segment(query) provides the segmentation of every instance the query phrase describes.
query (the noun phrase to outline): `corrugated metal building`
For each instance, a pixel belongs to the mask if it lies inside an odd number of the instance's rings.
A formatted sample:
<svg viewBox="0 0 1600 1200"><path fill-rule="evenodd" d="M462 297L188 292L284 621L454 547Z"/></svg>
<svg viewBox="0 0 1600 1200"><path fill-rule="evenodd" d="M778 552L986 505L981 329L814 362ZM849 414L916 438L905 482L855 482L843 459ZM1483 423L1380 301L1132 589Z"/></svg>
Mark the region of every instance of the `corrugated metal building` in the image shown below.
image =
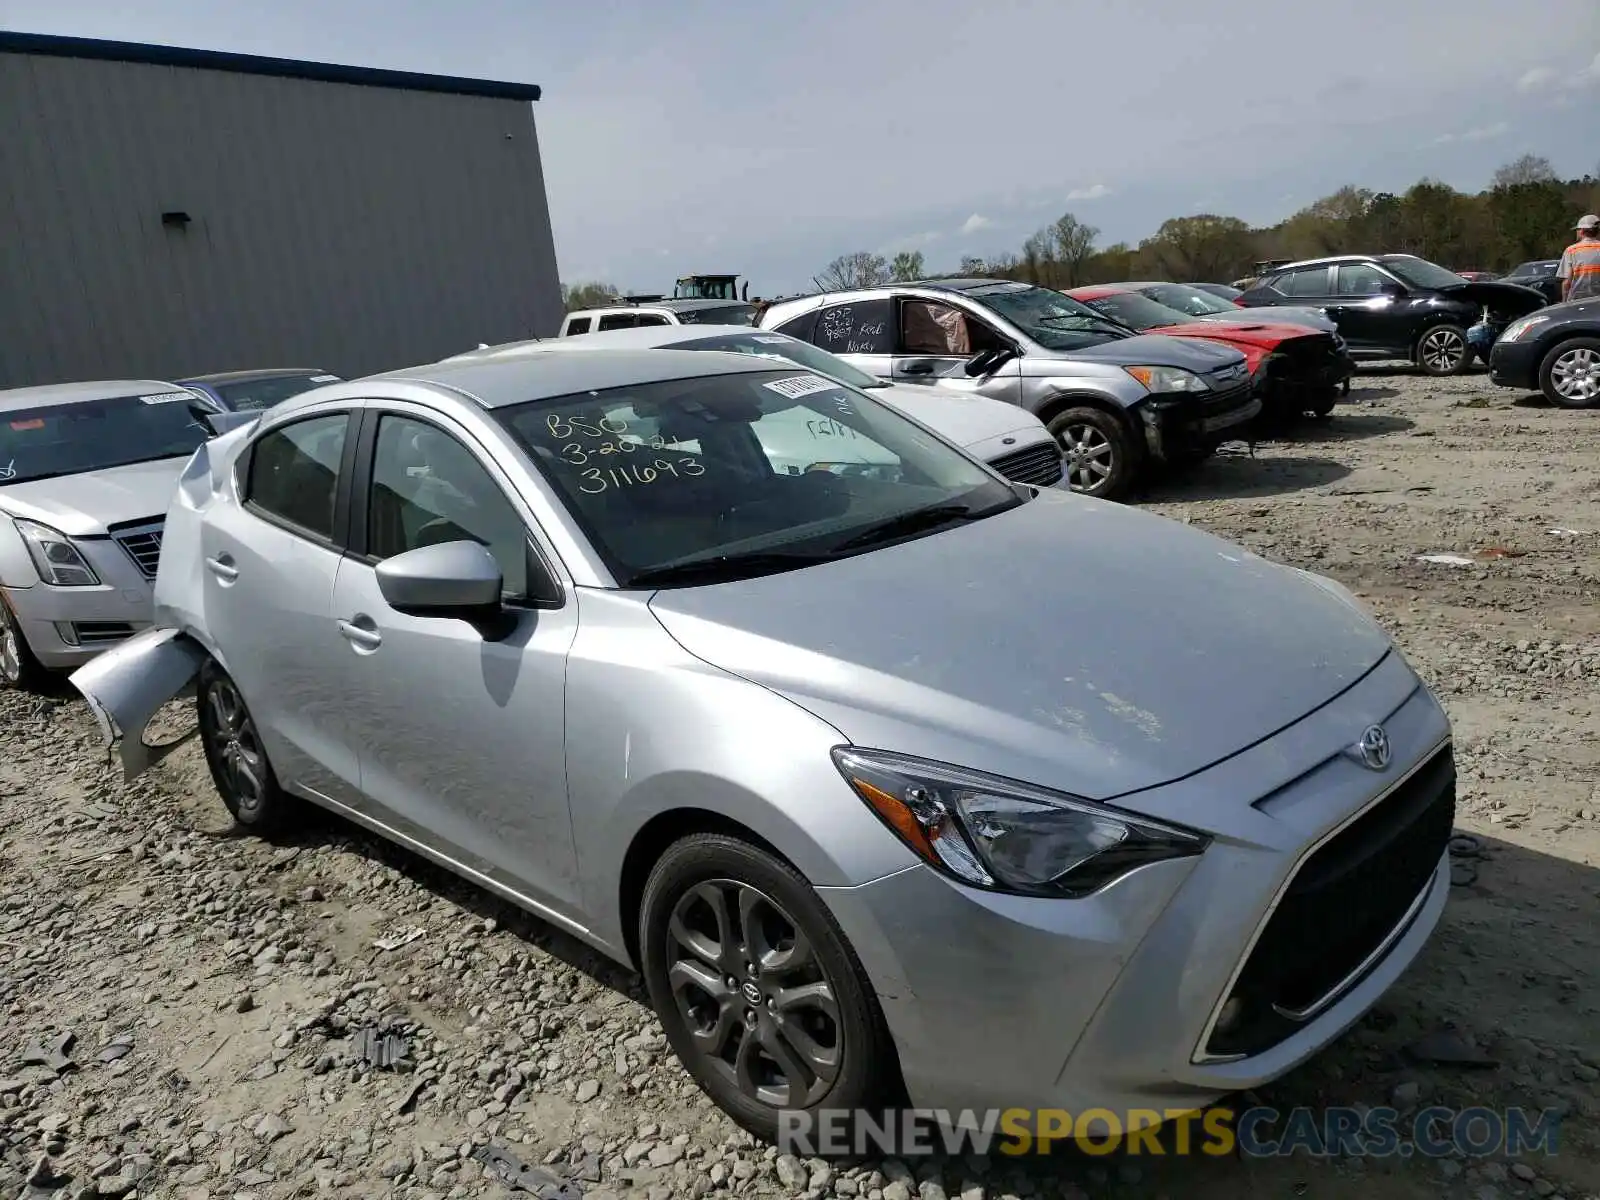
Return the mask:
<svg viewBox="0 0 1600 1200"><path fill-rule="evenodd" d="M424 362L483 343L554 334L562 312L549 214L532 110L538 87L134 44L0 32L0 387L94 378L161 378L252 367L314 366L351 376Z"/></svg>

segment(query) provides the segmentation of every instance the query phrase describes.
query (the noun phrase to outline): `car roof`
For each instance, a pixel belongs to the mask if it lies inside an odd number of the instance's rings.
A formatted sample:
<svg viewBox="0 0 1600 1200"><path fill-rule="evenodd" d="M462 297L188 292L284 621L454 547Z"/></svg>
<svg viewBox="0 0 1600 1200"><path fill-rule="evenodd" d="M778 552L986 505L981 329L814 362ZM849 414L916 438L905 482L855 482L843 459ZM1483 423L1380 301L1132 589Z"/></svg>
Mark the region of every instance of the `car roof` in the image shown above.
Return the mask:
<svg viewBox="0 0 1600 1200"><path fill-rule="evenodd" d="M328 374L319 368L280 368L278 369L256 369L188 376L183 377L183 383L212 384L222 384L238 382L248 382L274 378L295 377Z"/></svg>
<svg viewBox="0 0 1600 1200"><path fill-rule="evenodd" d="M696 298L692 299L667 299L635 303L621 302L611 305L596 306L569 312L567 317L624 311L637 311L660 310L673 313L736 306L755 308L754 304L747 301L731 299Z"/></svg>
<svg viewBox="0 0 1600 1200"><path fill-rule="evenodd" d="M575 353L532 353L495 359L457 359L384 373L357 382L389 381L429 384L454 390L491 409L584 392L700 377L778 370L771 361L732 353L646 349L617 349Z"/></svg>
<svg viewBox="0 0 1600 1200"><path fill-rule="evenodd" d="M171 392L185 390L175 383L145 379L77 382L35 386L0 391L0 411L61 405L103 399Z"/></svg>
<svg viewBox="0 0 1600 1200"><path fill-rule="evenodd" d="M746 325L679 324L622 328L566 337L510 343L469 352L458 359L476 358L482 360L556 349L594 349L609 348L628 349L661 348L692 341L731 335L786 337Z"/></svg>

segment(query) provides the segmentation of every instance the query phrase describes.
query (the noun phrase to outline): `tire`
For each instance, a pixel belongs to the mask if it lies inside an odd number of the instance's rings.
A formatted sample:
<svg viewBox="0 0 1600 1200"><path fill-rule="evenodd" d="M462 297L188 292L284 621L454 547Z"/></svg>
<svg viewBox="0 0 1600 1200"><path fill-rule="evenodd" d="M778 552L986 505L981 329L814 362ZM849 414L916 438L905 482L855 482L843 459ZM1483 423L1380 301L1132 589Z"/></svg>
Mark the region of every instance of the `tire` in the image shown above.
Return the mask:
<svg viewBox="0 0 1600 1200"><path fill-rule="evenodd" d="M28 691L39 691L44 684L48 673L35 657L24 636L19 623L6 600L0 595L0 688Z"/></svg>
<svg viewBox="0 0 1600 1200"><path fill-rule="evenodd" d="M266 837L283 829L297 802L281 789L262 746L256 726L235 683L215 661L208 661L200 672L196 694L201 744L215 785L224 804L238 825Z"/></svg>
<svg viewBox="0 0 1600 1200"><path fill-rule="evenodd" d="M1538 382L1541 391L1552 404L1563 408L1580 409L1600 407L1600 338L1578 337L1558 343L1544 357L1538 370Z"/></svg>
<svg viewBox="0 0 1600 1200"><path fill-rule="evenodd" d="M1324 392L1318 395L1309 402L1306 409L1308 415L1317 420L1324 420L1330 417L1338 403L1339 395L1337 389L1329 388Z"/></svg>
<svg viewBox="0 0 1600 1200"><path fill-rule="evenodd" d="M1057 440L1066 456L1066 479L1072 491L1104 499L1118 499L1129 490L1138 471L1134 443L1127 426L1115 416L1097 408L1078 405L1064 410L1048 421L1048 429Z"/></svg>
<svg viewBox="0 0 1600 1200"><path fill-rule="evenodd" d="M655 865L644 888L640 919L641 962L646 985L674 1052L704 1092L741 1127L769 1142L777 1139L780 1108L868 1109L895 1093L898 1073L889 1035L867 977L833 918L806 880L778 858L735 837L696 833L671 844ZM782 1020L772 998L779 987L795 992L805 982L807 998L828 995L833 1007L803 1000ZM745 915L758 915L756 940L745 936ZM775 1046L792 1061L786 1073L766 1047ZM749 1069L742 1085L736 1065L744 1060ZM810 950L792 963L798 944Z"/></svg>
<svg viewBox="0 0 1600 1200"><path fill-rule="evenodd" d="M1467 342L1465 330L1458 325L1444 323L1431 326L1422 333L1414 347L1413 361L1425 374L1437 377L1459 375L1466 370L1471 360L1470 348Z"/></svg>

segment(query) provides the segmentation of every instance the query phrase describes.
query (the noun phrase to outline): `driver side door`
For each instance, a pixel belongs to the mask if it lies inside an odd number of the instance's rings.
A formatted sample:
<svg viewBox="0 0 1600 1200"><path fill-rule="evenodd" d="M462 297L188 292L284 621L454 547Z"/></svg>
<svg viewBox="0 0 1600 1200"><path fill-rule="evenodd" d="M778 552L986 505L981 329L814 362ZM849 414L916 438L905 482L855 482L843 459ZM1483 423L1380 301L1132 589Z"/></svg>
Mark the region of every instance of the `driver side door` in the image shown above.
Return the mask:
<svg viewBox="0 0 1600 1200"><path fill-rule="evenodd" d="M995 372L973 378L965 369L972 356L982 351L1007 347L1013 344L977 314L965 308L942 301L908 298L899 301L895 351L890 374L895 384L936 386L943 390L979 395L1015 404L1020 403L1021 362L1014 357Z"/></svg>

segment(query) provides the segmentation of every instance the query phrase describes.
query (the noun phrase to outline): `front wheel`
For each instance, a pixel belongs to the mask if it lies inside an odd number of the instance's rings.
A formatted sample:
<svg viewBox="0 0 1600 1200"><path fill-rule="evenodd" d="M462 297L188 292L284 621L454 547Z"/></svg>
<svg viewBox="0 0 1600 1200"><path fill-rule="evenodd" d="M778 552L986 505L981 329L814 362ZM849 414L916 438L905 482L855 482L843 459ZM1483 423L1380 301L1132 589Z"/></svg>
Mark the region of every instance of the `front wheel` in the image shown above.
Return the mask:
<svg viewBox="0 0 1600 1200"><path fill-rule="evenodd" d="M1417 343L1414 354L1416 365L1429 376L1455 376L1466 370L1470 360L1470 351L1465 330L1454 324L1442 324L1431 327L1422 334Z"/></svg>
<svg viewBox="0 0 1600 1200"><path fill-rule="evenodd" d="M1600 338L1575 338L1558 344L1547 353L1540 366L1538 378L1541 391L1552 404L1565 408L1577 409L1592 408L1600 404Z"/></svg>
<svg viewBox="0 0 1600 1200"><path fill-rule="evenodd" d="M198 721L202 746L214 783L225 806L239 825L264 835L281 830L295 802L280 788L261 741L256 723L233 680L212 660L201 669L197 690Z"/></svg>
<svg viewBox="0 0 1600 1200"><path fill-rule="evenodd" d="M33 654L20 628L20 624L4 598L0 596L0 687L22 690L37 690L43 683L46 672Z"/></svg>
<svg viewBox="0 0 1600 1200"><path fill-rule="evenodd" d="M1066 479L1072 491L1105 499L1114 499L1125 493L1131 485L1135 471L1133 443L1127 428L1118 418L1097 408L1082 406L1066 409L1050 420L1047 427L1063 449Z"/></svg>
<svg viewBox="0 0 1600 1200"><path fill-rule="evenodd" d="M806 880L780 859L739 839L719 834L697 834L671 844L654 867L645 886L639 928L644 979L668 1040L681 1062L714 1102L742 1127L768 1141L777 1139L780 1110L861 1109L890 1095L896 1076L890 1039L863 970L828 910Z"/></svg>

